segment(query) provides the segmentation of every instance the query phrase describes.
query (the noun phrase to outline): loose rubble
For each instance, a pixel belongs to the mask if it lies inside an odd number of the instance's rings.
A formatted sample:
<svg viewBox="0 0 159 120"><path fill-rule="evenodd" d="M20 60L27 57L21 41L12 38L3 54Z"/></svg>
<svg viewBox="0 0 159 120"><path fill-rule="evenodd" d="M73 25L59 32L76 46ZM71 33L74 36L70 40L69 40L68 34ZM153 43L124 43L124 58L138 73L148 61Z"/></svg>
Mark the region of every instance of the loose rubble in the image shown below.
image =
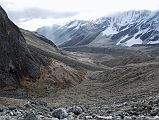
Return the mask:
<svg viewBox="0 0 159 120"><path fill-rule="evenodd" d="M70 107L70 106L64 108L60 107L61 108L51 108L51 107L47 105L47 103L40 101L30 101L22 107L8 106L0 105L0 120L159 120L159 97L152 97L145 100L131 101L118 104L110 105L95 106L91 105L85 106L74 106Z"/></svg>

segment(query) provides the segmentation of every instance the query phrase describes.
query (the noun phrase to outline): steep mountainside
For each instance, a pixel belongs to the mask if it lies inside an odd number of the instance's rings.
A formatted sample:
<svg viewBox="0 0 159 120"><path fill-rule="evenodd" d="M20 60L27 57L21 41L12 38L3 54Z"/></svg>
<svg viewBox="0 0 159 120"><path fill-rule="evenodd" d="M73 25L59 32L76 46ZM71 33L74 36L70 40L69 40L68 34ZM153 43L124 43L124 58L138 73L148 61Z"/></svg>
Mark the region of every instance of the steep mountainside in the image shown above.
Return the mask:
<svg viewBox="0 0 159 120"><path fill-rule="evenodd" d="M159 12L157 11L152 12L150 11L142 10L144 11L130 11L121 13L108 17L99 18L99 19L91 21L87 21L75 20L68 23L62 26L55 25L51 27L47 27L39 28L37 32L45 36L51 40L55 42L55 44L56 44L62 47L75 46L83 45L96 46L103 46L116 45L131 46L135 44L154 44L159 43Z"/></svg>
<svg viewBox="0 0 159 120"><path fill-rule="evenodd" d="M40 67L36 62L33 56L31 55L26 43L26 42L18 27L13 24L8 18L7 15L4 10L0 7L0 50L1 48L0 55L0 89L14 89L18 87L19 87L20 79L23 79L21 78L26 77L30 79L36 79L40 77Z"/></svg>
<svg viewBox="0 0 159 120"><path fill-rule="evenodd" d="M34 96L34 97L45 96L49 95L49 93L55 93L57 90L73 86L79 84L83 80L84 76L79 67L75 65L82 65L81 69L90 68L88 67L92 65L85 64L70 58L62 54L62 53L56 46L52 41L50 41L43 36L39 35L39 34L21 29L18 28L14 23L10 21L6 14L4 10L0 6L0 50L1 48L0 55L0 96L6 97L10 97L23 98ZM91 66L94 68L96 67Z"/></svg>
<svg viewBox="0 0 159 120"><path fill-rule="evenodd" d="M27 44L43 50L48 50L49 53L49 49L51 51L58 52L59 51L55 44L51 41L47 39L47 38L43 36L38 34L39 33L33 32L31 32L26 30L20 29L20 30L22 33L25 39Z"/></svg>

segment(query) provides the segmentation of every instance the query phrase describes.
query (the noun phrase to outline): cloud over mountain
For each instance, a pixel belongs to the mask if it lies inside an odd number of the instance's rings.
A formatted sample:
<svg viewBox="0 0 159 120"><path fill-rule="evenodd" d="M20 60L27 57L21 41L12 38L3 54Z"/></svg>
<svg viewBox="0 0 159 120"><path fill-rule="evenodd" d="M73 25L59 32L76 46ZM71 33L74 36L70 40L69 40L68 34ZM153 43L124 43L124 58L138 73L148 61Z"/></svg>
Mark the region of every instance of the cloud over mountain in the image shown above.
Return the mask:
<svg viewBox="0 0 159 120"><path fill-rule="evenodd" d="M25 21L27 21L31 19L36 19L40 18L40 19L55 18L53 19L65 18L74 16L78 14L77 12L64 12L54 11L46 9L38 8L31 8L29 9L25 9L21 11L13 11L9 10L8 13L10 16L10 18L16 22Z"/></svg>

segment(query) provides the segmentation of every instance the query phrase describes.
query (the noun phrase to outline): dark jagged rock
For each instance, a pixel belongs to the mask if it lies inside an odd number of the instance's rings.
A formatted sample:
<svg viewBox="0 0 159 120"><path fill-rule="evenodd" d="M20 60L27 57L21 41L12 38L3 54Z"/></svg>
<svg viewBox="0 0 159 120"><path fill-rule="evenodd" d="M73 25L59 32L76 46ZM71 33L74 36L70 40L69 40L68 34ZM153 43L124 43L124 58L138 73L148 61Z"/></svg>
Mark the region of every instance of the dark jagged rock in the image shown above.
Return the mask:
<svg viewBox="0 0 159 120"><path fill-rule="evenodd" d="M35 79L39 77L40 75L40 71L39 66L36 62L33 57L28 50L26 42L18 27L11 21L9 19L6 13L0 5L0 88L13 89L18 88L19 84L21 79L26 78L30 78Z"/></svg>

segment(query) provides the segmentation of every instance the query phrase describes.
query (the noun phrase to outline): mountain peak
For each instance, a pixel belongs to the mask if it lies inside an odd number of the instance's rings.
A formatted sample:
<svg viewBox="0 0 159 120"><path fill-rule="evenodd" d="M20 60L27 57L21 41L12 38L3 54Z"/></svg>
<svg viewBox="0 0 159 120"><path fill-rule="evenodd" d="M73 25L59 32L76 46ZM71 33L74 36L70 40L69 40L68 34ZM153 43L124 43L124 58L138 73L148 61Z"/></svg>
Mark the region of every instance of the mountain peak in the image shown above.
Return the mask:
<svg viewBox="0 0 159 120"><path fill-rule="evenodd" d="M159 26L158 28L159 18L158 20L159 15L158 11L138 10L139 11L132 10L116 14L109 17L102 17L92 21L85 21L75 20L68 23L62 26L57 29L56 28L49 34L48 28L44 28L46 33L42 32L44 29L39 30L38 32L43 35L52 40L58 45L66 47L69 46L89 45L93 46L97 46L118 45L131 46L135 44L152 44L159 43L159 35L158 37L159 31Z"/></svg>

